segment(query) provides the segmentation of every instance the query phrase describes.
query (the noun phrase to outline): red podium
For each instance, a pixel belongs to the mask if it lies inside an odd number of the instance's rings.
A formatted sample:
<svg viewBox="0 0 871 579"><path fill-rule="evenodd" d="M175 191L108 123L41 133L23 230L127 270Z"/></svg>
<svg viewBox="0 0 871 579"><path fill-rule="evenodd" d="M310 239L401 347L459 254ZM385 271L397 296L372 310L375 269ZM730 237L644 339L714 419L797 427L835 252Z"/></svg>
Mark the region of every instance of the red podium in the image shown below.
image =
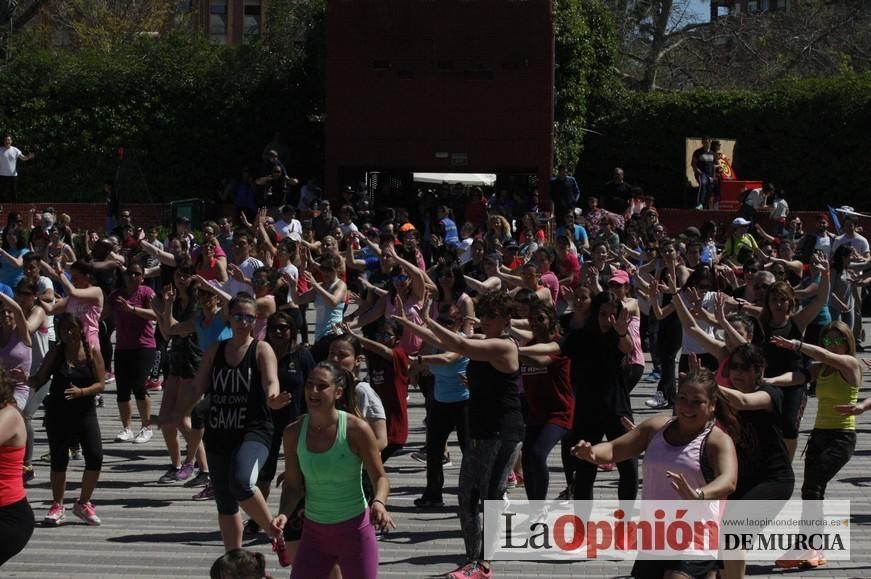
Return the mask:
<svg viewBox="0 0 871 579"><path fill-rule="evenodd" d="M744 190L750 189L761 188L763 181L753 180L725 180L720 182L720 198L719 209L723 211L737 211L740 206L740 197Z"/></svg>

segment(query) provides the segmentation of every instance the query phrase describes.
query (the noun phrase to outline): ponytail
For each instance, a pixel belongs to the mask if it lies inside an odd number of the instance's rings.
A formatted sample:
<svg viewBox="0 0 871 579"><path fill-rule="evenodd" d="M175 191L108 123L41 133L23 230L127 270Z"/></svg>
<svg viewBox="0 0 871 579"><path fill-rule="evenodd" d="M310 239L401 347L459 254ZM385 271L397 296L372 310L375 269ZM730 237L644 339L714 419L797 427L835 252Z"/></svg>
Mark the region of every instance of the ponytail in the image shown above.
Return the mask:
<svg viewBox="0 0 871 579"><path fill-rule="evenodd" d="M740 425L734 410L720 391L715 379L714 374L705 367L689 372L679 385L678 389L687 384L698 384L703 387L709 400L713 401L715 405L714 416L717 425L730 436L733 440L737 441L740 437Z"/></svg>

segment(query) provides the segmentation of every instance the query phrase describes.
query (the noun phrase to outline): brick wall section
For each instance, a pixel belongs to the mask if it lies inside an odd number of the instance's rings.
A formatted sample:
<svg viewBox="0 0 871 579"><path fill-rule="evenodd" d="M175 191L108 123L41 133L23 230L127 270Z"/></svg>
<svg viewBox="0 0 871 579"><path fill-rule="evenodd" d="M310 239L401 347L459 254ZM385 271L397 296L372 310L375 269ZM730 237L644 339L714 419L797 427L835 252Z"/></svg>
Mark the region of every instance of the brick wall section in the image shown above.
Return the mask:
<svg viewBox="0 0 871 579"><path fill-rule="evenodd" d="M85 203L40 203L36 204L24 203L2 203L2 215L0 215L0 224L5 225L9 213L17 211L24 215L34 206L39 213L48 207L52 207L59 213L67 213L71 218L71 227L73 231L94 230L102 231L105 225L106 213L106 205L102 203L89 204ZM135 224L146 226L154 224L171 226L171 212L170 203L165 204L125 204L122 208L130 210Z"/></svg>

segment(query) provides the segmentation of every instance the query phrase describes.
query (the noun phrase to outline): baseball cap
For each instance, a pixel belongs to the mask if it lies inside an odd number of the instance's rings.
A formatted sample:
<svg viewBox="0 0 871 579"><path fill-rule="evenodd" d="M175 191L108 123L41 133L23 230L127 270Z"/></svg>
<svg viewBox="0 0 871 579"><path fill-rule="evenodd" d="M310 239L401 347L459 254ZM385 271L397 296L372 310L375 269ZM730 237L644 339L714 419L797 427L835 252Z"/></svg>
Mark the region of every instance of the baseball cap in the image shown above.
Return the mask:
<svg viewBox="0 0 871 579"><path fill-rule="evenodd" d="M400 232L404 232L403 233L414 230L416 229L413 224L407 222L407 223L402 224L400 228Z"/></svg>
<svg viewBox="0 0 871 579"><path fill-rule="evenodd" d="M748 220L741 217L736 217L732 222L732 226L741 227L749 226L751 222Z"/></svg>
<svg viewBox="0 0 871 579"><path fill-rule="evenodd" d="M630 276L626 271L622 270L616 270L612 275L608 282L609 284L613 283L623 285L628 285L630 281Z"/></svg>

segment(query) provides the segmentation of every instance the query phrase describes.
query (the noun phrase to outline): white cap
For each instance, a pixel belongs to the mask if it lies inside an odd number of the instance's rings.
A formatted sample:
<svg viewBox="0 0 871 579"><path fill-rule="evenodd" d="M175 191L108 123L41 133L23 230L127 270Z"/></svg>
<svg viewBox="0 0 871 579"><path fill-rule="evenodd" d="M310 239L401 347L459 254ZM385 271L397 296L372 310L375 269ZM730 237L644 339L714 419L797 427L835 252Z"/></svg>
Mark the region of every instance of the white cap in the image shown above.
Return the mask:
<svg viewBox="0 0 871 579"><path fill-rule="evenodd" d="M736 217L732 222L732 226L741 227L748 226L752 223L751 222L741 217Z"/></svg>

